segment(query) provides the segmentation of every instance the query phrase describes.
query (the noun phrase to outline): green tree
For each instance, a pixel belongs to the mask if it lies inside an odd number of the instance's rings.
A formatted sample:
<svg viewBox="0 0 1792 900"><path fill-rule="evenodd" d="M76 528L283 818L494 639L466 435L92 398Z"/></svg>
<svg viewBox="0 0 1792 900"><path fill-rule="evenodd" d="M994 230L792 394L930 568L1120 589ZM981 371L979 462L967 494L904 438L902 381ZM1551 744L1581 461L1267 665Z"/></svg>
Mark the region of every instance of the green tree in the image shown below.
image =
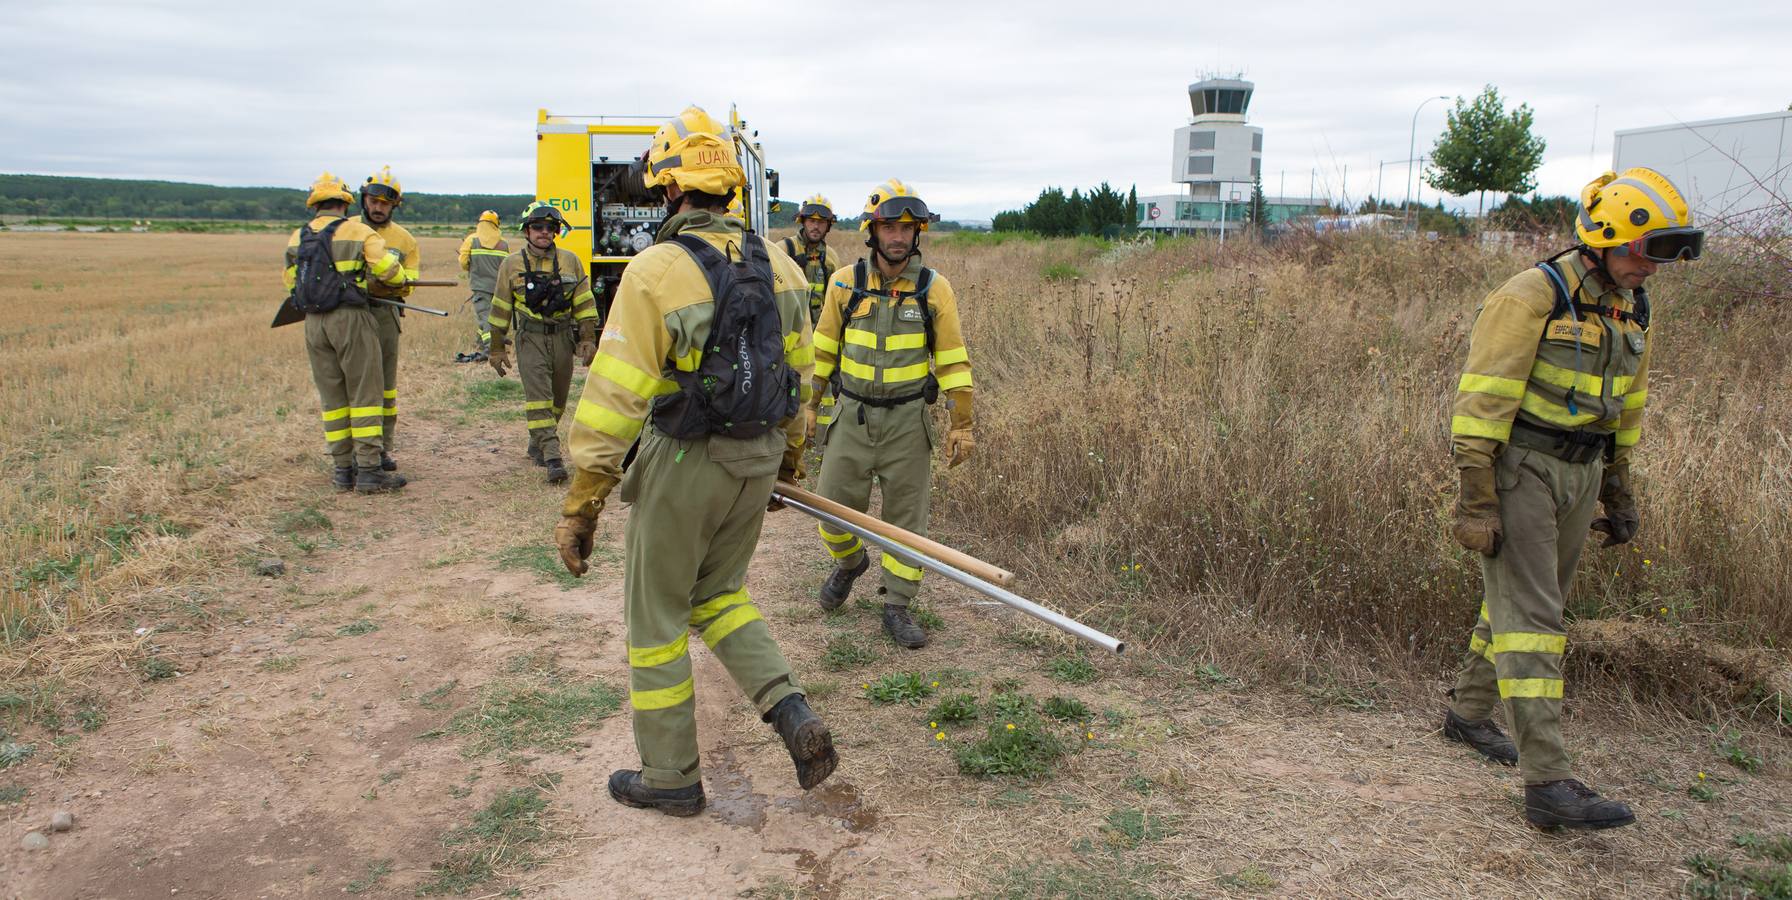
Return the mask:
<svg viewBox="0 0 1792 900"><path fill-rule="evenodd" d="M1546 141L1532 134L1533 112L1525 103L1508 113L1496 87L1490 84L1471 103L1458 96L1454 109L1448 115L1445 129L1435 142L1425 182L1442 191L1459 197L1475 191L1479 196L1477 218L1484 209L1486 191L1525 193L1535 188L1534 175L1541 163Z"/></svg>
<svg viewBox="0 0 1792 900"><path fill-rule="evenodd" d="M1267 200L1263 188L1260 174L1253 176L1253 188L1247 207L1246 216L1253 229L1260 232L1271 224Z"/></svg>

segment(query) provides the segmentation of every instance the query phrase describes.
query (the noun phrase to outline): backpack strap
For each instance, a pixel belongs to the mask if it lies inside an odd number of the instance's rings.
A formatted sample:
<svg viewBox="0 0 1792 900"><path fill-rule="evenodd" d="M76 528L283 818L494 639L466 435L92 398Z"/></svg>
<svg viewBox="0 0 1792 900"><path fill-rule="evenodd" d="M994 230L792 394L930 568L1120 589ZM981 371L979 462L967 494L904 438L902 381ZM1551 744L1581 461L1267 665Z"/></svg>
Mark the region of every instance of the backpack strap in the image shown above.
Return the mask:
<svg viewBox="0 0 1792 900"><path fill-rule="evenodd" d="M1553 259L1536 263L1536 267L1544 272L1552 286L1555 301L1545 321L1552 321L1579 311L1573 302L1565 278L1555 265Z"/></svg>
<svg viewBox="0 0 1792 900"><path fill-rule="evenodd" d="M786 237L782 243L786 254L796 261L798 255L794 237Z"/></svg>
<svg viewBox="0 0 1792 900"><path fill-rule="evenodd" d="M927 350L931 358L934 351L935 341L934 319L928 294L934 279L934 270L924 266L918 278L916 290L913 295L921 310Z"/></svg>

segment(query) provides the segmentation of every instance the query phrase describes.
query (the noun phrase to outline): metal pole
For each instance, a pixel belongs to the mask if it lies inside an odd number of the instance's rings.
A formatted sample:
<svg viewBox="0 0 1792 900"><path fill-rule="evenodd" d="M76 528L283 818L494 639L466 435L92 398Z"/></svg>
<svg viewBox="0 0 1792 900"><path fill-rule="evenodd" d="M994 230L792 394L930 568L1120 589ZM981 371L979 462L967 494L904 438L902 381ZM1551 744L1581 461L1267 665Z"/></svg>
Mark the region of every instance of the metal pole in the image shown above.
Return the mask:
<svg viewBox="0 0 1792 900"><path fill-rule="evenodd" d="M1416 151L1416 122L1419 115L1425 105L1436 100L1445 100L1449 99L1447 95L1439 95L1425 99L1415 111L1412 121L1412 128L1409 140L1409 150L1406 197L1406 223L1410 226L1411 216L1411 206L1413 198L1413 171L1412 158Z"/></svg>
<svg viewBox="0 0 1792 900"><path fill-rule="evenodd" d="M779 495L783 503L837 529L852 533L912 565L931 570L960 585L976 591L1017 609L1061 630L1118 654L1124 652L1124 642L1000 587L985 581L854 524L795 499Z"/></svg>
<svg viewBox="0 0 1792 900"><path fill-rule="evenodd" d="M1377 186L1374 199L1374 208L1371 212L1378 213L1383 200L1382 191L1382 176L1385 165L1385 161L1378 162Z"/></svg>

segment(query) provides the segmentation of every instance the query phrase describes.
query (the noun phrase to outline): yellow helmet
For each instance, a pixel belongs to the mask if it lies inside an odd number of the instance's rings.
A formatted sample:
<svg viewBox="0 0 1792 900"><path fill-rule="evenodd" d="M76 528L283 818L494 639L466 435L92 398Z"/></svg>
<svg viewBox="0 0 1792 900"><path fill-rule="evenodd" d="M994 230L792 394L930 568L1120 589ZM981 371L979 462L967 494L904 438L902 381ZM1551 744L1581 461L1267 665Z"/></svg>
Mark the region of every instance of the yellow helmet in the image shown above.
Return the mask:
<svg viewBox="0 0 1792 900"><path fill-rule="evenodd" d="M496 226L500 225L500 218L498 213L493 210L484 210L479 217L479 222L492 224Z"/></svg>
<svg viewBox="0 0 1792 900"><path fill-rule="evenodd" d="M831 208L831 204L825 196L819 194L815 194L806 199L799 208L796 217L798 221L807 218L816 218L825 220L831 223L838 220Z"/></svg>
<svg viewBox="0 0 1792 900"><path fill-rule="evenodd" d="M735 192L728 203L726 210L726 215L736 218L744 220L745 214L741 196L738 192Z"/></svg>
<svg viewBox="0 0 1792 900"><path fill-rule="evenodd" d="M645 186L650 189L675 184L682 190L724 195L746 182L732 143L726 136L727 128L699 107L690 106L678 116L659 127L646 154L642 175Z"/></svg>
<svg viewBox="0 0 1792 900"><path fill-rule="evenodd" d="M537 221L550 221L556 224L559 234L564 234L568 229L568 224L564 216L558 208L550 204L538 200L532 202L524 211L519 223L518 230L526 233L530 224Z"/></svg>
<svg viewBox="0 0 1792 900"><path fill-rule="evenodd" d="M345 182L325 170L310 187L310 192L306 202L307 207L314 207L320 203L335 200L351 204L355 199L347 190Z"/></svg>
<svg viewBox="0 0 1792 900"><path fill-rule="evenodd" d="M370 195L388 199L396 206L403 202L401 185L397 179L391 175L390 166L385 166L379 171L369 176L359 190L363 197Z"/></svg>
<svg viewBox="0 0 1792 900"><path fill-rule="evenodd" d="M893 178L876 187L868 199L860 225L860 231L868 231L873 221L917 222L919 231L927 231L930 223L939 220L939 216L930 213L925 203L918 198L910 188L898 179Z"/></svg>
<svg viewBox="0 0 1792 900"><path fill-rule="evenodd" d="M1624 248L1624 252L1635 252L1657 262L1699 258L1702 251L1703 230L1693 226L1689 207L1676 187L1664 176L1651 169L1639 167L1629 169L1620 175L1607 171L1583 188L1576 223L1576 233L1581 242L1592 249Z"/></svg>

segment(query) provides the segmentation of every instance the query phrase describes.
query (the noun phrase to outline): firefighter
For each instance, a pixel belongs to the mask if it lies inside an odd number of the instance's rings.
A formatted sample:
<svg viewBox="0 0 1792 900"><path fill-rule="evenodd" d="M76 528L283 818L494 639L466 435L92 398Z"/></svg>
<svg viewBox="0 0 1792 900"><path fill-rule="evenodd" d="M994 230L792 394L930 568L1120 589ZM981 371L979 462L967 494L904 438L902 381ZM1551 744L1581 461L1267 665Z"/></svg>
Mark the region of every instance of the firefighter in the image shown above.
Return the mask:
<svg viewBox="0 0 1792 900"><path fill-rule="evenodd" d="M826 240L837 219L827 198L816 193L802 203L796 217L798 233L780 242L786 254L803 266L809 287L809 306L812 323L819 320L830 275L846 266L841 255L827 244ZM825 444L828 429L834 418L836 399L830 387L821 397L814 444Z"/></svg>
<svg viewBox="0 0 1792 900"><path fill-rule="evenodd" d="M803 277L795 263L744 232L742 221L724 215L729 195L744 177L721 123L693 106L658 130L641 168L648 189L663 193L668 212L656 244L631 260L622 277L569 435L575 474L555 536L564 563L576 576L585 573L597 517L620 477L621 501L634 504L625 527L624 615L631 672L630 697L641 768L618 770L609 778L609 792L620 804L692 816L704 808L689 639L694 631L727 669L737 686L782 738L803 790L819 785L838 763L828 729L812 711L744 583L776 477L799 477L804 429L799 398L814 362ZM695 238L707 256L746 263L755 245L768 269L782 336L767 359L751 357L761 376L786 375L789 415L752 438L710 433L675 439L689 419L672 411L692 408L716 309L712 284L694 249L678 243ZM624 477L621 467L625 454L639 438L639 451ZM653 426L642 430L651 406Z"/></svg>
<svg viewBox="0 0 1792 900"><path fill-rule="evenodd" d="M840 397L816 489L822 495L860 511L867 510L874 477L880 487L884 520L924 536L927 531L932 449L941 446L929 408L943 393L950 421L942 449L949 468L967 460L974 449L971 366L961 331L956 298L949 281L921 263L919 237L937 217L903 182L893 179L878 186L868 200L861 223L872 255L832 274L816 333L815 394L829 381ZM883 628L898 645L916 650L928 639L907 608L919 589L922 571L885 552L882 556ZM869 567L869 557L859 537L820 526L821 538L837 566L819 590L822 608L832 610L844 604L856 579ZM812 429L819 424L820 401L812 399L807 413Z"/></svg>
<svg viewBox="0 0 1792 900"><path fill-rule="evenodd" d="M525 209L519 226L525 238L525 247L508 255L497 270L489 324L491 340L488 363L503 377L512 362L505 342L509 331L518 331L516 365L524 387L526 423L529 435L527 454L536 465L547 467L546 482L559 485L568 479L556 430L567 400L575 357L581 365L588 365L596 351L595 327L598 316L587 272L574 253L557 247L556 242L569 226L557 207L537 201Z"/></svg>
<svg viewBox="0 0 1792 900"><path fill-rule="evenodd" d="M1665 264L1700 257L1703 238L1677 188L1656 171L1635 167L1618 176L1608 172L1583 189L1576 228L1579 245L1507 280L1484 300L1474 324L1451 422L1453 453L1462 486L1451 531L1461 545L1480 554L1485 599L1445 717L1443 734L1502 764L1519 766L1525 782L1525 817L1539 827L1610 828L1635 821L1628 805L1601 797L1572 776L1559 729L1563 694L1564 604L1588 530L1605 534L1603 548L1627 543L1640 524L1629 463L1641 432L1651 347L1646 280ZM1503 704L1516 744L1490 720L1496 705Z"/></svg>
<svg viewBox="0 0 1792 900"><path fill-rule="evenodd" d="M420 253L418 242L407 229L393 221L393 215L403 202L402 188L388 166L367 178L360 190L361 215L352 219L368 226L381 236L389 248L401 253L406 281L417 280L420 270ZM399 352L401 309L375 303L370 309L377 325L381 353L383 388L383 411L381 469L390 472L397 468L392 456L397 418L397 379ZM410 295L412 288L407 285L392 286L376 283L370 287L370 296L402 300Z"/></svg>
<svg viewBox="0 0 1792 900"><path fill-rule="evenodd" d="M288 240L284 280L289 292L298 287L301 244L306 232L318 233L334 225L327 238L328 253L335 269L347 277L332 284L349 283L345 300L327 311L305 310L305 339L308 357L319 396L325 440L334 462L333 483L337 490L373 493L396 490L407 483L403 477L382 469L381 357L378 328L366 298L369 272L376 283L390 287L402 284L405 276L401 255L387 247L380 234L346 215L353 198L344 182L326 171L312 184L307 202L315 217Z"/></svg>
<svg viewBox="0 0 1792 900"><path fill-rule="evenodd" d="M476 321L476 348L474 352L457 354L455 362L482 362L488 360L490 343L489 319L496 274L503 261L509 254L508 243L501 236L499 214L492 210L485 210L481 214L474 230L465 237L459 248L460 267L467 274Z"/></svg>

